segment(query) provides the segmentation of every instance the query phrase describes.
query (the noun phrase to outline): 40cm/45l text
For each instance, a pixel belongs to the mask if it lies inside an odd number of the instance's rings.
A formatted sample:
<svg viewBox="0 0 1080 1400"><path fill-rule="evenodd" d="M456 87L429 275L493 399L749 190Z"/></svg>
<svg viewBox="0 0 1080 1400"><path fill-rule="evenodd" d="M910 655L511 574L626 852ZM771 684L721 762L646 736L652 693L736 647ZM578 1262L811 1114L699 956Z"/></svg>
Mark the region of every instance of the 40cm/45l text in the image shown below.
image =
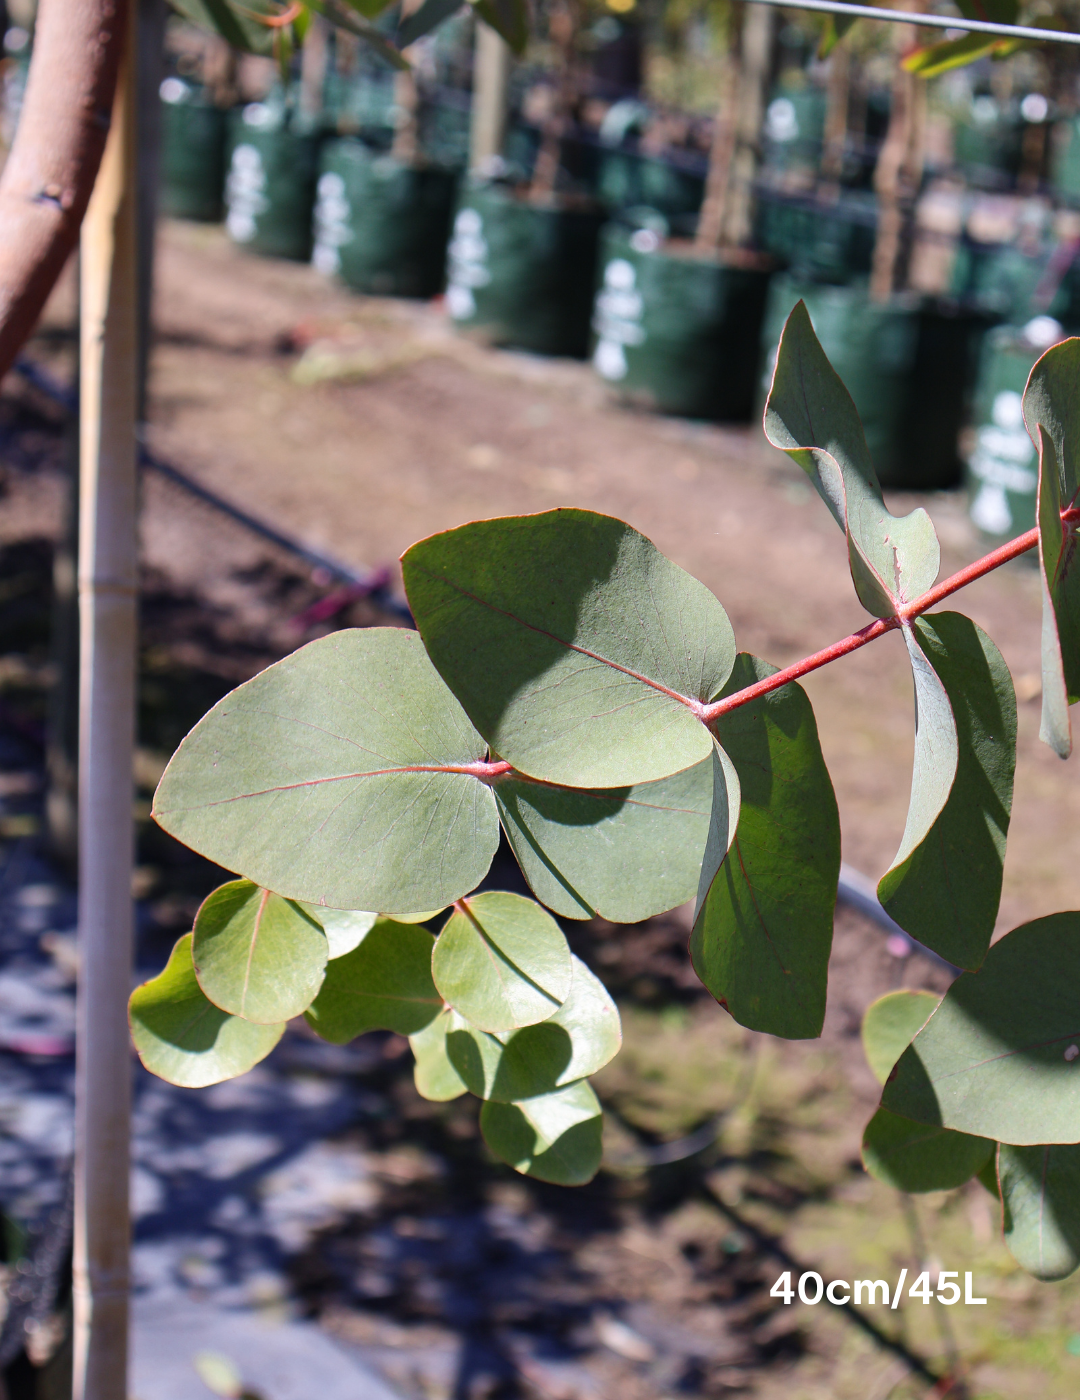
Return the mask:
<svg viewBox="0 0 1080 1400"><path fill-rule="evenodd" d="M770 1296L778 1298L790 1306L796 1299L811 1306L824 1301L837 1306L866 1303L883 1305L895 1309L899 1306L908 1276L908 1268L903 1268L893 1288L883 1279L832 1280L827 1285L819 1273L812 1271L801 1273L795 1286L792 1282L792 1270L782 1273L770 1290ZM963 1293L957 1281L960 1276L959 1271L938 1271L936 1289L931 1282L931 1271L919 1273L907 1289L907 1297L928 1305L935 1299L949 1306L962 1301L968 1305L986 1305L987 1298L973 1296L972 1272L965 1272Z"/></svg>

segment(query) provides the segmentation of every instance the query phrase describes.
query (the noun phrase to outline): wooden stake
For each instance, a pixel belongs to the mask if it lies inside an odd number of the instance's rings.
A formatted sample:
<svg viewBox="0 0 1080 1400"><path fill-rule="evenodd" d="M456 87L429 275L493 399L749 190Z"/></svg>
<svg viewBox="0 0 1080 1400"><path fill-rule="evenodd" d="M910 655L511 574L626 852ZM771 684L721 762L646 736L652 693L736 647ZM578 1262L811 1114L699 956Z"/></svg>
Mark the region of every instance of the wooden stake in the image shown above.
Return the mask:
<svg viewBox="0 0 1080 1400"><path fill-rule="evenodd" d="M136 288L134 23L129 23L106 149L81 234L80 501L79 581L81 666L79 815L80 833L78 1030L76 1072L73 1400L127 1400L129 1256L129 1147L132 1068L126 1017L132 962L133 771L136 628Z"/></svg>
<svg viewBox="0 0 1080 1400"><path fill-rule="evenodd" d="M469 169L474 174L486 174L495 159L501 157L505 138L511 51L499 34L482 22L476 21L471 119Z"/></svg>

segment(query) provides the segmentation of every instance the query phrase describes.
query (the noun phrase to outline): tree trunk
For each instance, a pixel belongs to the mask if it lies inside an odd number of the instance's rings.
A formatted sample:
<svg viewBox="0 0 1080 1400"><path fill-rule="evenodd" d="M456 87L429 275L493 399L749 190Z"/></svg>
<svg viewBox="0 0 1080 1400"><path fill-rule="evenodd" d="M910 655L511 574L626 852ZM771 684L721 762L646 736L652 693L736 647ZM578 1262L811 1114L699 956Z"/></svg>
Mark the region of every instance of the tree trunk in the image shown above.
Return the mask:
<svg viewBox="0 0 1080 1400"><path fill-rule="evenodd" d="M416 165L420 155L420 94L413 69L396 72L394 76L394 102L397 120L395 134L390 153L392 158L404 165ZM404 19L417 10L422 0L403 0L400 17ZM409 57L409 50L405 50L405 56Z"/></svg>
<svg viewBox="0 0 1080 1400"><path fill-rule="evenodd" d="M477 21L475 36L469 167L471 173L481 175L492 171L502 156L506 130L511 51L505 41L489 26Z"/></svg>
<svg viewBox="0 0 1080 1400"><path fill-rule="evenodd" d="M917 45L917 30L897 24L894 28L894 48L896 60L889 125L874 172L874 185L878 198L878 221L870 283L871 300L886 302L902 282L905 254L909 249L914 200L921 179L925 94L922 80L903 68L901 59Z"/></svg>
<svg viewBox="0 0 1080 1400"><path fill-rule="evenodd" d="M720 238L726 246L735 247L747 244L752 234L754 187L761 156L761 135L764 121L766 93L771 74L775 11L767 4L750 4L747 9L742 27L741 44L741 79L738 90L738 109L730 188Z"/></svg>
<svg viewBox="0 0 1080 1400"><path fill-rule="evenodd" d="M716 250L721 241L724 226L728 192L736 141L740 73L738 61L732 53L727 64L727 81L724 101L716 115L704 195L695 237L695 251L703 255Z"/></svg>
<svg viewBox="0 0 1080 1400"><path fill-rule="evenodd" d="M821 195L825 200L838 201L847 143L851 66L848 46L838 42L829 58L829 70L827 86L827 100L821 168Z"/></svg>
<svg viewBox="0 0 1080 1400"><path fill-rule="evenodd" d="M551 37L559 53L558 80L551 109L545 122L530 189L530 197L537 200L550 200L555 193L561 161L562 146L577 99L578 82L576 48L581 16L578 0L562 0L552 9L549 22Z"/></svg>
<svg viewBox="0 0 1080 1400"><path fill-rule="evenodd" d="M132 1070L126 1016L132 964L133 770L136 618L136 366L135 35L131 25L102 163L81 236L80 540L79 545L81 668L79 807L80 874L79 909L80 973L77 1006L74 1271L74 1400L127 1400L130 1097Z"/></svg>

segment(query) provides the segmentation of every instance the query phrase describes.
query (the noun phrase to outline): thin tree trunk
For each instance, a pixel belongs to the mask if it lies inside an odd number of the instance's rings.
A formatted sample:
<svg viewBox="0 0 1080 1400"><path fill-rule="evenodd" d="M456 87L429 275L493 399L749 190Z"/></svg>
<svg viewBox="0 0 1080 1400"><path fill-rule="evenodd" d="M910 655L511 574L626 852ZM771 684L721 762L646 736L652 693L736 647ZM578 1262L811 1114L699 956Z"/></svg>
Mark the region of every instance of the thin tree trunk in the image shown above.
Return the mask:
<svg viewBox="0 0 1080 1400"><path fill-rule="evenodd" d="M761 156L761 134L763 126L767 88L771 72L775 11L768 5L750 4L747 9L742 27L741 55L736 137L729 194L723 222L721 239L726 246L737 247L748 243L752 234L754 187Z"/></svg>
<svg viewBox="0 0 1080 1400"><path fill-rule="evenodd" d="M880 302L887 301L899 285L905 240L904 235L914 191L912 181L917 165L921 166L921 121L918 115L922 100L915 87L920 80L903 68L901 58L915 46L915 29L907 34L907 26L895 25L894 30L894 50L896 57L889 124L874 172L874 185L878 198L878 223L870 281L870 299ZM917 142L920 154L913 154Z"/></svg>
<svg viewBox="0 0 1080 1400"><path fill-rule="evenodd" d="M827 99L821 168L822 198L833 201L838 200L847 144L851 66L848 46L839 42L830 55L827 88Z"/></svg>
<svg viewBox="0 0 1080 1400"><path fill-rule="evenodd" d="M397 124L390 154L392 158L404 165L416 165L420 155L420 94L414 71L397 71L394 76L394 104L397 109ZM418 9L422 0L404 0L401 9L401 19L406 18ZM405 56L409 57L409 50L405 50Z"/></svg>
<svg viewBox="0 0 1080 1400"><path fill-rule="evenodd" d="M469 169L473 174L485 174L502 155L506 129L511 51L503 38L487 25L477 21L475 35Z"/></svg>
<svg viewBox="0 0 1080 1400"><path fill-rule="evenodd" d="M716 115L704 195L695 236L695 251L703 255L713 251L720 245L724 226L726 206L733 159L735 153L740 75L738 59L731 53L727 65L727 82L724 101Z"/></svg>
<svg viewBox="0 0 1080 1400"><path fill-rule="evenodd" d="M330 23L322 16L312 12L309 28L305 36L301 56L299 104L299 114L308 128L313 127L319 120L322 113L329 52Z"/></svg>
<svg viewBox="0 0 1080 1400"><path fill-rule="evenodd" d="M544 124L541 143L534 168L529 196L538 200L550 200L555 193L561 161L562 145L577 98L578 80L576 61L576 46L581 17L578 0L562 0L550 15L550 32L559 53L558 79L552 108Z"/></svg>
<svg viewBox="0 0 1080 1400"><path fill-rule="evenodd" d="M107 145L82 232L79 577L81 635L79 928L81 960L77 1010L74 1295L74 1400L126 1400L129 1272L129 1171L131 1064L125 1012L132 965L133 768L136 617L136 361L135 42L131 25L116 93Z"/></svg>

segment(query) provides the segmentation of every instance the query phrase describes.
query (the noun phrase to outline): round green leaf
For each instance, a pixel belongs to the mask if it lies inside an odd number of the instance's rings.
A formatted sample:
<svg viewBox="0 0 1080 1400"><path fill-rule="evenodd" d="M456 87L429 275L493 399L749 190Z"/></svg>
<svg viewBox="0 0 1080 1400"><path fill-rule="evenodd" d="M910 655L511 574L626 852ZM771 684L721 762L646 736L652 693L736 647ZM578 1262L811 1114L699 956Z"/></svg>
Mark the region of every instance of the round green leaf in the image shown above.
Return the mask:
<svg viewBox="0 0 1080 1400"><path fill-rule="evenodd" d="M662 555L649 540L621 521L589 511L568 509L475 522L416 543L402 558L409 603L432 660L494 752L531 777L575 787L605 788L648 782L680 772L708 757L712 741L693 708L716 697L729 675L736 651L727 614L709 590Z"/></svg>
<svg viewBox="0 0 1080 1400"><path fill-rule="evenodd" d="M878 1082L884 1085L898 1059L928 1019L940 1001L938 996L930 992L906 989L887 993L872 1002L864 1014L862 1025L862 1042L868 1063Z"/></svg>
<svg viewBox="0 0 1080 1400"><path fill-rule="evenodd" d="M193 959L199 983L206 995L220 1008L248 1020L266 1024L290 1019L306 1009L319 989L327 962L328 944L323 929L294 903L244 880L226 883L207 897L196 915L193 940Z"/></svg>
<svg viewBox="0 0 1080 1400"><path fill-rule="evenodd" d="M993 1141L914 1122L879 1108L867 1126L862 1143L862 1160L867 1171L877 1179L899 1190L914 1193L953 1189L962 1185L976 1175L989 1161L996 1145Z"/></svg>
<svg viewBox="0 0 1080 1400"><path fill-rule="evenodd" d="M822 1033L840 856L840 827L835 797L821 750L812 706L801 686L790 684L720 717L713 729L738 777L729 787L741 793L730 853L702 876L710 877L699 905L689 946L695 970L708 990L740 1024L756 1031L792 1038L814 1038ZM740 653L724 693L731 694L773 674L776 668L746 653Z"/></svg>
<svg viewBox="0 0 1080 1400"><path fill-rule="evenodd" d="M456 1071L447 1054L447 1030L457 1013L444 1009L428 1026L408 1037L415 1058L414 1081L419 1094L430 1101L443 1102L454 1099L466 1092L467 1087Z"/></svg>
<svg viewBox="0 0 1080 1400"><path fill-rule="evenodd" d="M1017 927L991 947L980 971L958 977L933 1015L900 1058L882 1096L883 1106L907 1118L1021 1146L1080 1142L1080 913L1067 911Z"/></svg>
<svg viewBox="0 0 1080 1400"><path fill-rule="evenodd" d="M512 893L492 891L461 900L438 937L432 960L432 976L444 1000L477 1028L497 1034L550 1019L568 996L573 978L571 955L565 937L555 920L534 901Z"/></svg>
<svg viewBox="0 0 1080 1400"><path fill-rule="evenodd" d="M209 858L285 896L336 909L373 910L394 914L442 908L477 885L487 871L499 839L493 794L469 767L484 759L487 747L429 661L418 635L400 628L343 630L300 649L223 698L186 737L170 763L155 796L154 816L169 833Z"/></svg>
<svg viewBox="0 0 1080 1400"><path fill-rule="evenodd" d="M520 1173L560 1185L581 1185L591 1180L599 1168L602 1154L602 1113L596 1095L587 1081L582 1080L558 1091L512 1104L486 1102L481 1109L480 1124L483 1137L491 1151Z"/></svg>
<svg viewBox="0 0 1080 1400"><path fill-rule="evenodd" d="M471 1092L484 1099L507 1102L540 1096L595 1073L616 1055L621 1045L621 1028L617 1008L602 984L580 959L573 957L573 980L570 992L562 1006L546 1021L496 1036L477 1029L456 1013L446 1035L447 1053L456 1071Z"/></svg>
<svg viewBox="0 0 1080 1400"><path fill-rule="evenodd" d="M431 977L433 936L423 928L381 918L353 951L329 963L322 987L305 1014L310 1025L323 1039L342 1044L372 1029L387 1029L410 1037L433 1022L443 1005Z"/></svg>
<svg viewBox="0 0 1080 1400"><path fill-rule="evenodd" d="M129 1018L133 1042L145 1068L166 1081L187 1088L205 1087L243 1074L268 1055L284 1033L284 1022L274 1025L256 1024L228 1014L207 1000L196 979L191 953L192 935L188 933L177 942L164 971L132 992L129 1004Z"/></svg>
<svg viewBox="0 0 1080 1400"><path fill-rule="evenodd" d="M1001 1145L998 1160L998 1172L1004 1209L1004 1241L1022 1267L1042 1281L1056 1281L1066 1278L1080 1268L1080 1145L1040 1145L1020 1147Z"/></svg>
<svg viewBox="0 0 1080 1400"><path fill-rule="evenodd" d="M615 922L635 922L678 906L695 896L708 840L717 777L720 785L720 804L725 813L729 805L721 761L714 751L703 763L655 782L619 789L582 789L537 782L512 772L495 781L494 792L502 823L521 868L538 899L558 915L584 920L598 914Z"/></svg>
<svg viewBox="0 0 1080 1400"><path fill-rule="evenodd" d="M326 936L328 948L328 959L333 960L353 951L362 941L379 917L376 912L335 910L304 902L295 901L307 915L321 926Z"/></svg>

